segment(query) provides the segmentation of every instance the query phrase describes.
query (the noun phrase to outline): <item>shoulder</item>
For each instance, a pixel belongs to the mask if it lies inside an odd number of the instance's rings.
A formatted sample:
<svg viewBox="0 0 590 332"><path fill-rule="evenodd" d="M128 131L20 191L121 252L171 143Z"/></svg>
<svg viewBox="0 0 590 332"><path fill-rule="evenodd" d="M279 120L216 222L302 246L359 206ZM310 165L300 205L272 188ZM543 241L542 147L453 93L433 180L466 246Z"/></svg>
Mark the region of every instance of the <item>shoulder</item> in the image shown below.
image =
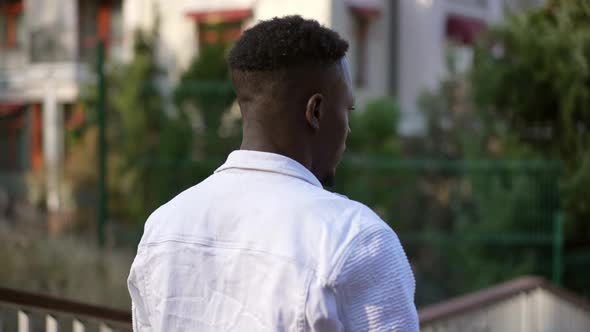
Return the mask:
<svg viewBox="0 0 590 332"><path fill-rule="evenodd" d="M162 229L170 229L172 221L182 218L183 215L187 214L194 205L194 201L199 196L195 193L197 186L196 184L195 186L188 188L160 206L150 214L144 224L144 231L140 242L140 246L152 240L157 240L162 233Z"/></svg>
<svg viewBox="0 0 590 332"><path fill-rule="evenodd" d="M319 245L314 251L319 253L319 262L322 267L319 272L328 279L348 255L354 245L374 232L383 232L395 236L392 230L377 214L364 204L340 195L324 191L308 197L295 211L291 211L290 215L296 216L296 229L292 234L301 234L298 238L304 237L309 241L311 240Z"/></svg>
<svg viewBox="0 0 590 332"><path fill-rule="evenodd" d="M333 280L339 276L341 271L357 266L371 263L378 265L385 263L389 264L399 260L403 265L407 264L407 258L397 235L389 225L369 207L362 203L337 194L326 193L323 200L316 200L311 204L318 207L307 208L308 212L318 216L326 215L319 220L328 224L326 233L330 234L326 237L337 239L338 245L333 252L334 256L328 279Z"/></svg>
<svg viewBox="0 0 590 332"><path fill-rule="evenodd" d="M346 229L356 234L359 234L378 229L384 229L391 230L389 226L370 208L363 203L350 199L345 196L327 191L323 191L306 203L308 212L321 217L330 223L333 227Z"/></svg>

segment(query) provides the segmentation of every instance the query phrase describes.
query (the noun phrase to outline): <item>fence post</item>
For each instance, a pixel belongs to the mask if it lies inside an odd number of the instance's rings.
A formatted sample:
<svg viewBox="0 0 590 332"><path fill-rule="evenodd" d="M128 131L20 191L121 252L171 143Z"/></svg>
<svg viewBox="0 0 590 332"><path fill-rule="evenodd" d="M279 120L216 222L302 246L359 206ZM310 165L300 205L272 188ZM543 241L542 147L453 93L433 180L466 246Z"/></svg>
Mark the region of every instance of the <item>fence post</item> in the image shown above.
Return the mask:
<svg viewBox="0 0 590 332"><path fill-rule="evenodd" d="M563 270L563 216L561 212L557 212L554 217L553 224L553 257L552 261L553 265L552 270L552 279L553 283L557 285L561 285Z"/></svg>
<svg viewBox="0 0 590 332"><path fill-rule="evenodd" d="M99 188L98 205L98 242L101 247L104 246L105 240L105 226L107 218L107 203L106 180L106 92L104 66L104 42L100 39L97 45L97 66L98 100L97 109L98 113L99 141L99 175L98 184Z"/></svg>

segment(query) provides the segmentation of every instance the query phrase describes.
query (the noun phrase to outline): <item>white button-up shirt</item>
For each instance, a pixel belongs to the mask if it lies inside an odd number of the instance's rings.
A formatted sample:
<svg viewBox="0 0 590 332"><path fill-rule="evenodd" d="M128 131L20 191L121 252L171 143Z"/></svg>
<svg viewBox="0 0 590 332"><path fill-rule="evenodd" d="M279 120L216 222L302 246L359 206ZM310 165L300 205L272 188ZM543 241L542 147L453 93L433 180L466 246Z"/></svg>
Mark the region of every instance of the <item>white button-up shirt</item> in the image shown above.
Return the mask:
<svg viewBox="0 0 590 332"><path fill-rule="evenodd" d="M316 177L298 162L277 154L241 150L231 153L226 163L207 179L183 192L156 210L148 219L127 283L132 299L133 325L135 331L368 331L418 331L418 318L414 303L415 281L406 256L395 233L374 213L364 205L323 189Z"/></svg>

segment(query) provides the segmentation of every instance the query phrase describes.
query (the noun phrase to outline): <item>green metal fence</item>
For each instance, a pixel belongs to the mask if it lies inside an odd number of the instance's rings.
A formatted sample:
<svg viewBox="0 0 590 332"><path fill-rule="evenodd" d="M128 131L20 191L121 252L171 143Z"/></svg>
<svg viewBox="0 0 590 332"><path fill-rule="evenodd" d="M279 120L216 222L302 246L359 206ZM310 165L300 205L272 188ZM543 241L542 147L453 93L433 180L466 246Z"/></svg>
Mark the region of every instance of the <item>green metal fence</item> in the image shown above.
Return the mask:
<svg viewBox="0 0 590 332"><path fill-rule="evenodd" d="M396 231L412 263L418 285L416 297L419 305L428 304L454 295L492 285L516 276L527 274L543 275L560 285L563 270L563 219L560 211L558 179L561 169L560 163L551 161L475 160L395 160L352 155L344 160L339 171L340 182L335 189L372 207Z"/></svg>
<svg viewBox="0 0 590 332"><path fill-rule="evenodd" d="M580 264L585 256L568 257L568 262L564 263L563 219L559 204L559 179L561 164L555 161L487 160L400 160L348 154L339 167L336 186L334 190L366 204L377 212L397 233L408 255L416 276L417 288L416 300L419 306L491 285L524 274L534 274L544 276L559 284L566 264ZM163 204L179 190L204 180L222 161L219 149L204 145L201 155L206 159L200 161L178 160L149 160L144 165L153 170L164 170L164 179L157 176L160 190L154 196L157 201L153 205ZM134 227L119 225L114 218L107 224L106 199L103 195L105 174L101 172L102 186L99 208L99 235L106 228L107 243L136 245L141 233L141 225ZM195 89L206 94L228 91L226 86L188 84L178 92L202 97ZM103 138L100 151L104 161L106 143ZM216 98L210 98L201 107L209 105ZM219 124L219 116L208 121ZM102 102L99 113L106 111ZM214 159L210 149L218 152ZM104 82L100 90L104 92Z"/></svg>
<svg viewBox="0 0 590 332"><path fill-rule="evenodd" d="M569 250L564 254L563 261L563 269L564 275L567 275L569 283L567 285L568 288L579 290L580 295L590 299L590 290L588 286L590 279L590 256L590 243L588 243L585 248ZM585 273L580 273L580 271L585 271Z"/></svg>
<svg viewBox="0 0 590 332"><path fill-rule="evenodd" d="M495 284L525 274L542 275L560 285L564 267L563 250L563 218L560 210L558 179L561 169L560 162L499 160L491 161L461 160L455 161L429 160L397 160L350 155L343 160L338 170L336 186L334 190L364 203L373 209L396 231L413 267L418 285L416 299L419 305L429 304L448 297ZM219 163L151 161L149 167L166 169L168 174L199 174L193 178L187 178L187 186L197 183L214 170ZM114 243L134 244L140 237L139 228L129 230L112 224L108 233L115 237ZM163 202L172 197L162 197ZM573 257L572 262L582 259Z"/></svg>

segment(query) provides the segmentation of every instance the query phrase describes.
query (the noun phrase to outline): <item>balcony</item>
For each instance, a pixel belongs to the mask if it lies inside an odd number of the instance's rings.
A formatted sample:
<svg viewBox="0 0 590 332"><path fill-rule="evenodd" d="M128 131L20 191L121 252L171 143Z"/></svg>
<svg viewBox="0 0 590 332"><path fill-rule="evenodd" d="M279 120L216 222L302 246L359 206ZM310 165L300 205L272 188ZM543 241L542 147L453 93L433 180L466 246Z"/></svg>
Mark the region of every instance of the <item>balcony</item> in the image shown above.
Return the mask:
<svg viewBox="0 0 590 332"><path fill-rule="evenodd" d="M93 331L108 332L121 332L132 331L132 320L130 312L91 305L40 295L4 288L0 288L0 331L9 331L28 332L42 330L49 332L57 332L63 330L77 332Z"/></svg>
<svg viewBox="0 0 590 332"><path fill-rule="evenodd" d="M43 99L49 87L54 91L58 100L71 100L77 97L80 89L81 83L88 82L92 79L92 75L91 68L86 64L79 62L60 62L58 63L46 63L30 64L23 68L16 67L0 71L0 100L16 101L23 102L31 102L38 101Z"/></svg>
<svg viewBox="0 0 590 332"><path fill-rule="evenodd" d="M92 80L92 65L95 60L97 40L104 40L107 46L109 60L121 61L122 55L122 12L121 1L104 1L80 0L36 2L17 0L9 0L10 4L9 10L0 5L0 27L4 19L11 28L4 31L0 28L0 101L39 102L46 95L48 87L54 91L58 100L68 102L78 97L80 87Z"/></svg>

